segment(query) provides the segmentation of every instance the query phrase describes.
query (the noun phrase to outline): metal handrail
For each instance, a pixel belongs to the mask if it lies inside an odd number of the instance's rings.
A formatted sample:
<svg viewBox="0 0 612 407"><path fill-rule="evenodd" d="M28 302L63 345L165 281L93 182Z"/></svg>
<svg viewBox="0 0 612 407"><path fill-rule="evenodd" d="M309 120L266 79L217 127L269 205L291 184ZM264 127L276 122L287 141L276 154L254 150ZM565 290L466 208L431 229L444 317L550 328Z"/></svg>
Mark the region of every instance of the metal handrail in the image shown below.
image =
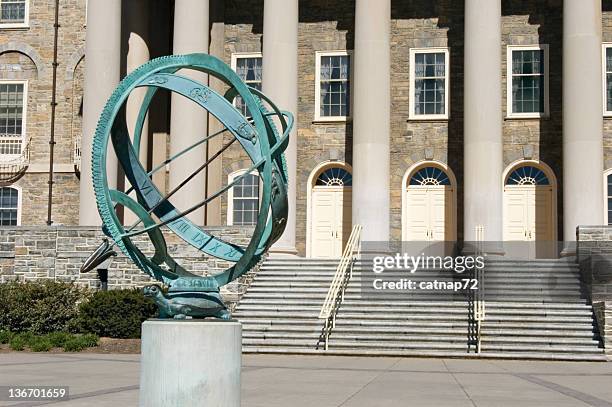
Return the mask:
<svg viewBox="0 0 612 407"><path fill-rule="evenodd" d="M325 350L328 350L328 340L332 330L335 326L335 323L337 311L344 298L345 289L352 275L355 259L360 258L361 244L360 242L362 227L361 225L354 225L337 268L319 315L319 319L325 319L325 325L323 329L322 336L325 346Z"/></svg>
<svg viewBox="0 0 612 407"><path fill-rule="evenodd" d="M486 315L484 275L484 269L475 268L475 276L478 286L478 290L476 290L473 311L473 318L476 323L476 353L481 353L481 344L482 336L481 327ZM477 257L483 254L484 231L484 227L480 225L475 227L476 245L475 256Z"/></svg>

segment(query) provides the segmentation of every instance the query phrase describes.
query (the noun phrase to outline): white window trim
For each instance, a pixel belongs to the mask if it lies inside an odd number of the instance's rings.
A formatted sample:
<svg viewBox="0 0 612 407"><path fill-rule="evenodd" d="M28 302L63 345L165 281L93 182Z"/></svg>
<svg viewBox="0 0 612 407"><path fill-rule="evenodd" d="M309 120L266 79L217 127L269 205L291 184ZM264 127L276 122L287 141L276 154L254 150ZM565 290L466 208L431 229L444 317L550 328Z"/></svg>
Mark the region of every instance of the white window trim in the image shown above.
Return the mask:
<svg viewBox="0 0 612 407"><path fill-rule="evenodd" d="M227 200L227 222L226 222L228 226L233 226L233 198L234 200L233 191L234 186L228 189ZM244 169L242 169L233 172L228 175L228 185L232 183L234 179L248 172ZM261 178L260 179L259 187L258 206L262 198L261 197L262 188ZM258 171L251 171L250 174L259 176ZM243 226L248 226L247 224Z"/></svg>
<svg viewBox="0 0 612 407"><path fill-rule="evenodd" d="M411 48L409 58L410 70L409 113L409 120L446 120L449 118L450 104L450 53L448 47L432 47L428 48ZM415 93L414 95L416 77L415 72L415 55L418 53L445 53L445 114L416 114L415 111Z"/></svg>
<svg viewBox="0 0 612 407"><path fill-rule="evenodd" d="M612 174L612 168L605 170L603 174L603 188L604 208L603 206L604 212L604 225L608 225L609 224L608 213L608 188L607 177Z"/></svg>
<svg viewBox="0 0 612 407"><path fill-rule="evenodd" d="M507 103L506 118L528 119L531 118L548 118L550 113L549 98L549 44L538 44L540 45L526 46L507 46L507 59L506 63L507 73L507 98L506 96ZM512 51L529 51L532 50L544 50L544 112L532 113L512 113L512 78Z"/></svg>
<svg viewBox="0 0 612 407"><path fill-rule="evenodd" d="M236 72L237 66L237 61L238 59L249 58L262 58L262 63L263 61L263 56L261 52L237 52L231 54L231 60L230 64L231 68L234 72ZM236 106L236 98L234 98L233 105ZM263 70L263 64L262 66L262 72Z"/></svg>
<svg viewBox="0 0 612 407"><path fill-rule="evenodd" d="M30 0L26 0L25 3L25 15L24 22L18 23L0 23L0 29L13 28L29 28L29 10ZM2 0L0 0L1 3Z"/></svg>
<svg viewBox="0 0 612 407"><path fill-rule="evenodd" d="M604 117L612 117L612 111L607 111L607 75L606 68L607 70L606 57L606 51L608 48L612 48L612 43L608 42L602 44L602 98L603 106L602 104L603 114Z"/></svg>
<svg viewBox="0 0 612 407"><path fill-rule="evenodd" d="M25 146L26 142L27 128L27 123L28 91L28 80L0 80L0 84L23 84L23 99L22 122L22 128L21 143L22 151ZM3 157L17 157L22 154L8 154Z"/></svg>
<svg viewBox="0 0 612 407"><path fill-rule="evenodd" d="M352 118L353 106L353 66L354 68L353 59L353 54L352 50L335 50L333 51L316 51L315 54L316 69L315 74L315 98L314 121L317 122L344 122L349 120ZM320 79L321 57L325 56L349 56L349 79L348 77L349 85L349 116L320 116Z"/></svg>
<svg viewBox="0 0 612 407"><path fill-rule="evenodd" d="M18 194L17 209L17 225L15 226L21 226L22 208L22 187L15 185L6 185L8 186L4 186L4 188L11 188L17 190ZM14 226L0 226L0 228L3 227L16 227Z"/></svg>

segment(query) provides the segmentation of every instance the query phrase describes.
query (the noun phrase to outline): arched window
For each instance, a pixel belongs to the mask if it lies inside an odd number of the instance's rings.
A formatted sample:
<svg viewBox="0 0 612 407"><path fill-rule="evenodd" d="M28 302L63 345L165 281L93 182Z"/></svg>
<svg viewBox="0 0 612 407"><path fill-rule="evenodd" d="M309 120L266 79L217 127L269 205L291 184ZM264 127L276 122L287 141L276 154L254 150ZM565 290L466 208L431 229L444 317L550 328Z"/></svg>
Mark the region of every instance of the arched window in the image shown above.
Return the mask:
<svg viewBox="0 0 612 407"><path fill-rule="evenodd" d="M352 186L352 176L346 169L339 167L330 167L320 173L315 183L315 186L341 186L348 187Z"/></svg>
<svg viewBox="0 0 612 407"><path fill-rule="evenodd" d="M228 225L236 225L240 226L255 225L257 222L257 218L259 210L259 176L255 173L250 173L241 178L231 189L228 195L228 212L227 221ZM229 183L231 183L237 178L243 175L245 171L239 171L229 175Z"/></svg>
<svg viewBox="0 0 612 407"><path fill-rule="evenodd" d="M19 189L8 187L2 187L0 190L0 226L15 226L19 225Z"/></svg>
<svg viewBox="0 0 612 407"><path fill-rule="evenodd" d="M544 172L540 169L536 167L532 166L523 166L513 170L507 178L506 185L550 185L550 181Z"/></svg>
<svg viewBox="0 0 612 407"><path fill-rule="evenodd" d="M420 169L413 174L410 179L409 185L423 186L428 185L440 185L444 186L451 185L450 179L446 173L441 169L437 167L430 166L428 167L424 167Z"/></svg>

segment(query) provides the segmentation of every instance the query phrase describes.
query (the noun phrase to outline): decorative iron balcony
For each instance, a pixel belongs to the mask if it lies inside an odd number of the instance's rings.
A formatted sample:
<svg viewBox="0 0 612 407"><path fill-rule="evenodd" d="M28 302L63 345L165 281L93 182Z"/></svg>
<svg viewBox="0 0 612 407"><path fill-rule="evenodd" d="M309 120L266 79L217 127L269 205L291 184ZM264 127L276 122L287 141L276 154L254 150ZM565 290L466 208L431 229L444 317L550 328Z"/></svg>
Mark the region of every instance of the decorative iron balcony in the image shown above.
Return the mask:
<svg viewBox="0 0 612 407"><path fill-rule="evenodd" d="M74 137L73 144L73 161L75 172L78 178L80 176L81 162L81 135Z"/></svg>
<svg viewBox="0 0 612 407"><path fill-rule="evenodd" d="M0 184L9 184L13 183L23 176L30 164L30 140L24 140L23 138L10 135L2 134L0 137Z"/></svg>

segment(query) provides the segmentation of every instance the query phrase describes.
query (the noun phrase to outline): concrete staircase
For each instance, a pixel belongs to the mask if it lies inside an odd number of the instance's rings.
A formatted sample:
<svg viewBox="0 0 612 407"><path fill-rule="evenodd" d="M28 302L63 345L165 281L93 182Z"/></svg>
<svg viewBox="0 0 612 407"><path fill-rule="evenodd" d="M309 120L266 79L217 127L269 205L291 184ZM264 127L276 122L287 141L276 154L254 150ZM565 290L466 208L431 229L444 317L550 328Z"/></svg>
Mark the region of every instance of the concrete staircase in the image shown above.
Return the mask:
<svg viewBox="0 0 612 407"><path fill-rule="evenodd" d="M258 273L233 315L237 319L243 323L243 352L282 353L300 352L304 353L317 352L316 346L324 321L318 319L319 313L338 264L338 260L316 260L297 258L270 258L263 263Z"/></svg>
<svg viewBox="0 0 612 407"><path fill-rule="evenodd" d="M582 294L577 266L566 261L519 261L497 260L488 262L485 274L486 298L486 319L482 328L482 354L476 355L468 345L470 326L469 300L463 295L440 291L412 290L380 293L372 288L372 273L370 263L357 262L343 302L337 315L336 326L329 340L329 349L326 353L356 355L383 355L516 358L570 360L606 360L594 325L593 310ZM285 353L323 353L322 346L317 347L324 321L317 318L337 265L337 260L293 259L267 259L233 315L243 323L243 351L248 352ZM386 270L382 275L386 281L408 278L414 281L456 281L469 276L446 271L432 271L410 275L403 271Z"/></svg>
<svg viewBox="0 0 612 407"><path fill-rule="evenodd" d="M536 358L591 360L599 360L604 358L592 307L582 293L578 265L565 259L553 261L542 260L530 261L489 261L485 273L486 295L486 317L482 330L482 351L486 354L501 354L519 358Z"/></svg>

